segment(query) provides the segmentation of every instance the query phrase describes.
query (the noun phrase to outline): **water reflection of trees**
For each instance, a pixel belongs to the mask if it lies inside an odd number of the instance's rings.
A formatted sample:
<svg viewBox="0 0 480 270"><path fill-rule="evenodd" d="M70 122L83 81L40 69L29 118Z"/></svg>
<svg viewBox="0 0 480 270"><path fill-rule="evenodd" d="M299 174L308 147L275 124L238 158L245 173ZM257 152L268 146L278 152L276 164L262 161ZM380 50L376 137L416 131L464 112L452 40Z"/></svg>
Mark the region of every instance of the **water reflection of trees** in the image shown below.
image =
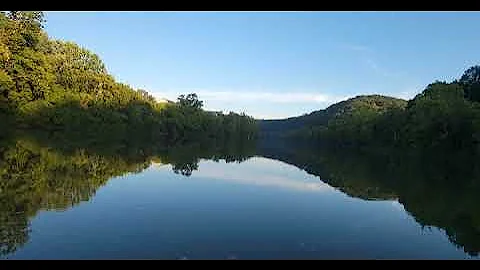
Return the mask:
<svg viewBox="0 0 480 270"><path fill-rule="evenodd" d="M454 151L450 149L432 148L427 151L395 153L384 149L372 149L368 151L359 151L351 149L331 149L324 147L309 145L286 146L269 142L260 144L259 151L263 156L277 159L291 164L303 169L308 173L319 176L324 182L341 190L351 196L369 200L377 200L398 199L409 213L423 226L434 226L444 230L452 243L456 245L472 256L478 256L480 249L480 166L476 165L476 160L470 158L468 151Z"/></svg>
<svg viewBox="0 0 480 270"><path fill-rule="evenodd" d="M276 142L259 143L256 149L252 142L238 141L198 141L172 145L160 142L153 142L137 134L128 137L103 131L95 135L59 133L21 134L2 133L3 138L0 142L0 254L9 255L29 240L29 220L40 210L63 210L90 199L98 189L113 177L140 172L149 167L152 162L170 164L175 173L189 176L197 170L200 159L231 162L241 162L255 154L287 162L321 178L325 182L352 196L370 200L398 199L409 213L423 226L434 226L444 230L452 243L462 248L470 255L477 255L480 250L480 195L480 170L467 153L433 149L419 153L394 153L386 151L366 152L331 150L311 145L293 146Z"/></svg>
<svg viewBox="0 0 480 270"><path fill-rule="evenodd" d="M174 172L189 176L196 170L200 159L213 159L217 161L224 159L228 162L236 161L241 162L254 154L253 142L236 143L228 141L205 140L172 145L143 138L141 134L121 135L103 130L93 134L83 134L63 132L43 133L15 132L4 132L0 141L0 254L10 254L28 241L29 229L29 220L40 210L65 210L83 201L88 201L100 187L107 183L109 179L131 173L138 173L149 167L154 162L160 162L164 164L171 164Z"/></svg>

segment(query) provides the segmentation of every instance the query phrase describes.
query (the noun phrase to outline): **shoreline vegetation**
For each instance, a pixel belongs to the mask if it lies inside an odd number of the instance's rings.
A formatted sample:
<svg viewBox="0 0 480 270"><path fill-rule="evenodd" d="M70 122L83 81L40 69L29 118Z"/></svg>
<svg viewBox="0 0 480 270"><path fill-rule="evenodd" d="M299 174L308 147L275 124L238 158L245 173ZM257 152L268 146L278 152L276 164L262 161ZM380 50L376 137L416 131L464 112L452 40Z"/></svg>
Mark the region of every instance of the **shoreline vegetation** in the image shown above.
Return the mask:
<svg viewBox="0 0 480 270"><path fill-rule="evenodd" d="M408 151L438 150L453 151L468 151L478 156L480 136L480 66L470 67L460 79L449 83L437 81L427 86L425 90L409 101L396 98L378 95L368 95L360 96L334 104L323 110L314 111L306 115L279 120L257 120L245 114L213 112L206 111L195 93L179 96L176 102L159 102L144 89L136 89L115 81L97 55L73 43L50 39L43 29L43 12L0 12L0 114L2 118L2 132L11 127L24 129L72 132L126 134L133 131L146 138L172 144L200 139L227 140L254 140L258 138L277 138L338 147L352 147L373 150L382 149Z"/></svg>
<svg viewBox="0 0 480 270"><path fill-rule="evenodd" d="M133 131L147 138L171 143L208 138L216 140L225 140L241 137L250 140L255 138L256 124L253 118L246 115L232 112L226 114L202 110L203 104L194 93L179 96L176 102L159 102L145 90L132 88L125 84L119 83L108 73L104 64L97 55L74 43L50 39L43 29L43 12L0 12L0 115L9 121L8 125L23 129L38 129L54 131L79 132L95 131L101 133L106 130L118 133L128 133Z"/></svg>
<svg viewBox="0 0 480 270"><path fill-rule="evenodd" d="M257 120L243 113L224 113L206 111L195 93L180 95L175 102L159 102L147 91L116 82L97 55L74 43L50 39L43 29L43 12L0 12L0 254L10 254L29 240L29 219L42 209L65 209L92 197L97 189L113 177L132 172L140 172L153 163L171 164L174 172L187 176L197 169L201 158L241 162L255 155L278 159L301 168L351 196L367 199L398 199L422 226L436 226L445 230L450 240L471 255L477 255L480 250L480 216L478 211L480 186L480 96L480 66L471 67L457 80L450 82L433 82L410 101L378 95L358 96L305 115L281 120Z"/></svg>

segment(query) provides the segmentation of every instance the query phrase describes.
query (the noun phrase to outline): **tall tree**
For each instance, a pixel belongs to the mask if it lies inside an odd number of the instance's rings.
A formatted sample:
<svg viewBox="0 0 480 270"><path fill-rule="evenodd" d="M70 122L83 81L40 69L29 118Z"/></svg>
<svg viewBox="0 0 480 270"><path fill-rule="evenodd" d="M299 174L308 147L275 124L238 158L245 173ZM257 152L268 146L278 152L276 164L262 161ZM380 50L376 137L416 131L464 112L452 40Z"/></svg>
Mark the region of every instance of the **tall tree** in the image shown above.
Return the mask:
<svg viewBox="0 0 480 270"><path fill-rule="evenodd" d="M196 93L191 93L187 95L180 95L177 100L181 106L190 107L196 109L201 109L203 106L203 101L200 101Z"/></svg>

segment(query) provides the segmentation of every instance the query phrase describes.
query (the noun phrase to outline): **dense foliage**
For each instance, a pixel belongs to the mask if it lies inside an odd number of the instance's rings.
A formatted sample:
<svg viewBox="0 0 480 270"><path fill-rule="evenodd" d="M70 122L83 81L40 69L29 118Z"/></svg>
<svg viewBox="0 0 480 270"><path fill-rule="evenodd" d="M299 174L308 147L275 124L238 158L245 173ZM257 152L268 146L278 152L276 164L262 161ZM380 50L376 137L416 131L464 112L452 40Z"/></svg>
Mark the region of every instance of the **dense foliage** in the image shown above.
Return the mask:
<svg viewBox="0 0 480 270"><path fill-rule="evenodd" d="M476 66L467 70L463 75L460 80L449 83L443 82L435 82L427 86L424 91L408 102L404 100L376 95L366 96L359 96L333 105L324 110L317 111L304 116L282 120L261 121L259 125L262 137L274 136L285 137L330 145L363 147L376 151L380 149L393 152L392 148L416 152L429 151L433 149L448 151L452 154L459 153L469 154L473 158L477 158L480 153L480 106L477 100L477 96L480 91L480 66Z"/></svg>
<svg viewBox="0 0 480 270"><path fill-rule="evenodd" d="M348 194L365 199L398 199L420 224L444 229L450 240L471 255L478 255L480 251L480 217L478 213L480 185L480 109L480 66L474 66L465 71L461 78L450 83L437 81L429 85L419 94L409 101L379 96L360 96L333 105L326 109L299 117L272 121L263 121L259 123L264 155L290 163L322 177L327 183L340 189ZM283 147L272 143L274 138L283 142Z"/></svg>
<svg viewBox="0 0 480 270"><path fill-rule="evenodd" d="M0 12L0 233L0 253L9 254L28 240L28 219L41 209L64 209L89 199L109 178L146 169L153 161L171 165L174 172L188 176L197 169L200 158L224 159L228 162L245 160L256 133L256 121L245 114L212 112L203 110L203 103L195 93L179 96L176 102L160 102L142 88L136 90L129 86L115 81L98 55L74 43L50 39L43 29L43 12Z"/></svg>
<svg viewBox="0 0 480 270"><path fill-rule="evenodd" d="M74 43L50 39L42 29L44 21L42 12L0 12L0 253L9 254L28 240L28 220L41 209L64 209L88 199L112 177L143 170L153 162L171 165L174 172L187 176L197 169L200 158L241 162L253 154L252 140L256 137L258 123L263 141L259 154L285 161L316 175L350 195L368 199L398 199L421 224L444 228L451 240L471 254L477 254L480 249L480 217L478 213L480 182L480 168L477 164L480 154L480 66L470 67L457 81L432 83L410 101L376 95L359 96L302 116L279 120L256 121L244 114L211 112L203 110L203 102L193 93L179 96L176 102L159 102L147 91L116 82L97 55ZM305 152L296 146L280 147L277 138L287 138L307 145ZM12 127L29 130L19 137Z"/></svg>
<svg viewBox="0 0 480 270"><path fill-rule="evenodd" d="M42 29L44 21L42 12L0 12L0 118L5 119L14 119L19 126L26 128L79 131L92 130L114 130L119 133L133 131L157 139L162 139L172 142L187 140L199 137L222 137L237 136L253 138L256 130L255 121L250 117L232 112L228 114L207 112L202 109L203 104L195 94L180 95L177 102L157 102L155 98L146 91L141 89L136 90L127 85L116 82L106 69L99 56L74 43L50 39Z"/></svg>
<svg viewBox="0 0 480 270"><path fill-rule="evenodd" d="M371 95L369 96L360 96L334 104L323 110L319 110L302 116L279 120L264 120L259 123L262 137L292 137L296 139L302 139L314 140L330 138L342 141L348 141L354 138L367 137L373 123L377 120L380 115L393 110L404 108L408 104L404 100L377 95Z"/></svg>

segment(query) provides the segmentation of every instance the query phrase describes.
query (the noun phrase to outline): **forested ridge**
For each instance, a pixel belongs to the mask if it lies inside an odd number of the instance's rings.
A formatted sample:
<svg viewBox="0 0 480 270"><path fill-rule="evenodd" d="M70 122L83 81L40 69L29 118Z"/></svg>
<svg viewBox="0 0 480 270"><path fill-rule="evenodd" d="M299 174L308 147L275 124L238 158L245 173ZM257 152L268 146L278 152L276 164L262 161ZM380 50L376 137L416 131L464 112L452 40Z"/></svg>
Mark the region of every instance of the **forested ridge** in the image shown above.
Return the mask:
<svg viewBox="0 0 480 270"><path fill-rule="evenodd" d="M480 66L473 66L464 72L460 79L449 82L437 81L428 85L423 91L412 99L407 101L395 98L377 95L363 95L340 102L329 107L303 116L279 120L264 120L259 123L261 137L279 137L287 139L308 141L331 147L352 147L368 149L375 151L410 151L419 153L431 151L454 154L469 155L473 158L480 154Z"/></svg>
<svg viewBox="0 0 480 270"><path fill-rule="evenodd" d="M323 181L352 196L364 199L397 199L421 226L433 226L443 229L451 242L460 247L471 256L478 256L480 249L480 227L478 211L478 201L480 189L480 90L480 66L474 66L467 69L460 78L450 82L438 81L431 83L420 93L409 101L378 95L358 96L303 116L279 120L261 121L259 133L262 142L260 149L264 156L284 161L321 177Z"/></svg>
<svg viewBox="0 0 480 270"><path fill-rule="evenodd" d="M109 73L98 55L72 42L51 39L43 29L45 21L42 12L0 12L0 181L0 254L10 254L29 240L29 219L42 209L65 209L91 198L100 187L113 177L140 172L153 163L170 164L174 172L188 176L198 169L198 163L203 158L237 163L255 155L283 160L315 175L322 176L322 180L352 196L368 199L398 199L421 225L444 228L450 240L474 256L480 251L480 217L477 210L480 186L480 168L477 161L480 157L480 66L471 67L457 80L450 82L433 82L410 101L379 95L363 95L334 104L327 108L301 116L280 120L256 120L244 114L209 112L203 109L203 103L195 93L180 95L175 102L158 102L148 91L117 82ZM286 142L302 143L304 148L293 146ZM255 141L258 134L264 140Z"/></svg>
<svg viewBox="0 0 480 270"><path fill-rule="evenodd" d="M349 126L353 128L354 125L359 125L363 122L368 122L379 114L391 109L404 107L407 104L405 100L378 95L363 95L357 97L336 103L323 110L315 111L301 116L278 120L262 120L260 123L261 132L263 136L287 137L304 138L312 139L328 129L332 130L341 126L345 127Z"/></svg>
<svg viewBox="0 0 480 270"><path fill-rule="evenodd" d="M0 12L0 109L1 125L35 129L79 131L90 131L113 130L119 133L133 131L153 139L159 139L172 143L200 138L227 139L231 137L239 137L254 138L256 130L256 121L248 116L231 112L227 114L203 111L203 104L194 93L179 96L177 102L157 102L153 96L143 89L134 89L128 85L117 82L109 73L98 55L72 42L51 39L43 29L44 17L43 12L14 12Z"/></svg>

